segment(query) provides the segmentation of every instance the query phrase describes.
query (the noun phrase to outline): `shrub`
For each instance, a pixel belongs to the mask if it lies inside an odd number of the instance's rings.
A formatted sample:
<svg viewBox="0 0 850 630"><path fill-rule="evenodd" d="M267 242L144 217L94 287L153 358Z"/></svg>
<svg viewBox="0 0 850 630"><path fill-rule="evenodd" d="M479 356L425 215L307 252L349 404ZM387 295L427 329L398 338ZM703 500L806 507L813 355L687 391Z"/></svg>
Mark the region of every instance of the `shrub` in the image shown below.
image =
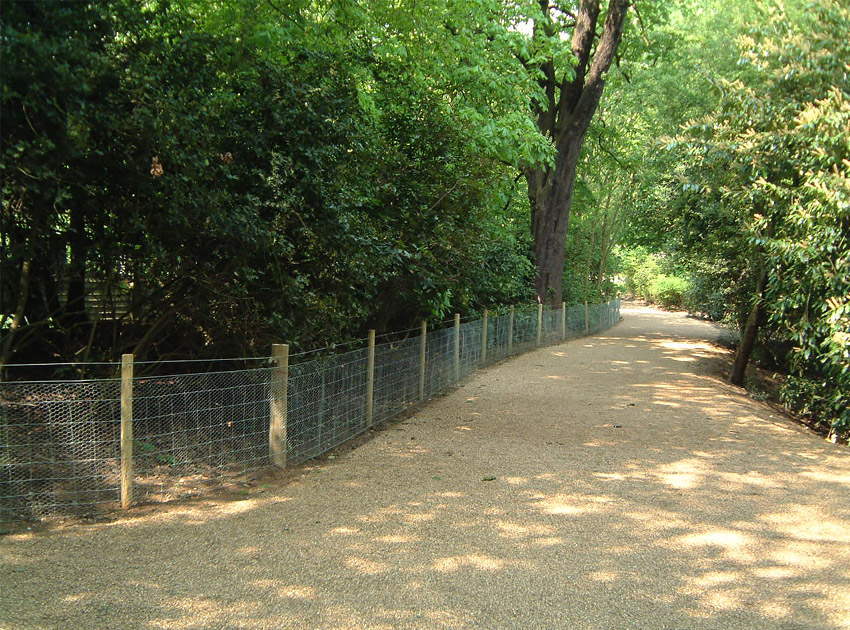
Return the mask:
<svg viewBox="0 0 850 630"><path fill-rule="evenodd" d="M645 298L650 298L649 285L653 279L660 274L660 264L658 255L652 254L643 248L635 248L621 253L620 271L624 281L626 291L634 297Z"/></svg>
<svg viewBox="0 0 850 630"><path fill-rule="evenodd" d="M727 315L727 306L731 301L729 289L718 289L714 279L699 275L689 277L688 288L684 295L684 306L689 312L706 316L713 321L722 321Z"/></svg>
<svg viewBox="0 0 850 630"><path fill-rule="evenodd" d="M689 288L689 282L684 278L666 275L659 275L650 282L649 289L650 298L665 308L679 308L683 306L684 302L684 297Z"/></svg>

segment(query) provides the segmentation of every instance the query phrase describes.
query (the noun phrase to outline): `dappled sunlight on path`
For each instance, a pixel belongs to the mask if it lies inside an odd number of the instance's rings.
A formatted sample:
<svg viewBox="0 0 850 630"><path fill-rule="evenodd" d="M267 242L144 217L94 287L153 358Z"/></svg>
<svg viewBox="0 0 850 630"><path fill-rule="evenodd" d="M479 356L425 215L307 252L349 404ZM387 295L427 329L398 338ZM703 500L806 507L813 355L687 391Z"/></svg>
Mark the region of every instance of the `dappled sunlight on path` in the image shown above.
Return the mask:
<svg viewBox="0 0 850 630"><path fill-rule="evenodd" d="M0 627L31 628L423 628L484 628L849 629L850 613L850 453L811 434L711 375L725 350L713 344L723 331L681 315L633 308L624 311L625 320L605 334L530 353L481 372L462 387L339 458L307 466L292 482L257 489L240 500L195 502L108 524L4 538Z"/></svg>

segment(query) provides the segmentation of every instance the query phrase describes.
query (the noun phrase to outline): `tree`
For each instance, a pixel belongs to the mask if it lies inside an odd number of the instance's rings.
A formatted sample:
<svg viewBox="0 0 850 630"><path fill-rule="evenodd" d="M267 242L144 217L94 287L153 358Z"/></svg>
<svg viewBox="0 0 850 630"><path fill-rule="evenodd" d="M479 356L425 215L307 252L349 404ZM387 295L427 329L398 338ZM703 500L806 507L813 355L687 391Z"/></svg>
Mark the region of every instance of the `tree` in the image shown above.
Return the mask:
<svg viewBox="0 0 850 630"><path fill-rule="evenodd" d="M214 3L197 0L112 0L108 3L0 2L2 58L12 60L2 72L0 251L0 363L112 359L126 351L148 359L248 355L265 352L274 340L312 347L362 335L366 328L403 329L423 318L441 320L447 311L467 313L494 303L530 300L529 255L514 218L520 210L509 198L515 173L495 156L519 145L511 134L496 142L497 131L523 127L511 122L530 118L507 87L495 99L489 88L495 77L458 62L478 36L457 37L443 24L448 5L436 5L433 19L406 22L408 14L394 3L225 0ZM424 17L433 9L418 3ZM502 30L507 39L522 35Z"/></svg>
<svg viewBox="0 0 850 630"><path fill-rule="evenodd" d="M791 2L784 6L768 7L769 18L738 40L740 58L738 75L721 80L722 96L716 110L688 125L680 139L692 166L688 187L696 193L693 214L704 222L715 212L723 225L736 227L730 237L736 249L748 252L747 260L735 262L740 271L741 303L749 313L742 323L742 338L730 380L742 386L749 357L760 347L769 350L787 376L782 394L785 401L804 413L829 421L837 434L850 430L850 289L850 186L850 90L846 61L849 54L850 10L833 0L819 0L813 3ZM729 259L729 254L716 237L706 238L709 248Z"/></svg>
<svg viewBox="0 0 850 630"><path fill-rule="evenodd" d="M566 240L579 160L590 124L600 102L608 73L620 48L630 4L629 0L609 0L604 11L601 0L523 0L518 2L457 0L452 2L370 2L369 9L382 34L372 34L385 48L389 41L403 49L410 73L426 77L431 89L443 95L458 123L467 129L483 156L516 167L526 179L535 266L535 290L540 300L558 302L562 299ZM644 2L643 7L654 18L655 3Z"/></svg>
<svg viewBox="0 0 850 630"><path fill-rule="evenodd" d="M605 87L605 76L614 61L622 36L629 5L629 0L610 0L601 34L596 36L601 11L599 0L580 0L576 8L551 4L546 0L540 0L540 11L534 24L533 40L544 40L551 49L553 39L559 38L565 25L570 24L573 28L570 46L573 68L561 67L554 55L527 61L527 66L535 65L539 72L538 84L546 98L533 101L533 112L539 132L551 140L555 148L554 164L528 165L523 169L531 205L534 256L537 267L536 287L539 301L560 303L562 297L565 249L565 243L574 193L577 167L583 144Z"/></svg>

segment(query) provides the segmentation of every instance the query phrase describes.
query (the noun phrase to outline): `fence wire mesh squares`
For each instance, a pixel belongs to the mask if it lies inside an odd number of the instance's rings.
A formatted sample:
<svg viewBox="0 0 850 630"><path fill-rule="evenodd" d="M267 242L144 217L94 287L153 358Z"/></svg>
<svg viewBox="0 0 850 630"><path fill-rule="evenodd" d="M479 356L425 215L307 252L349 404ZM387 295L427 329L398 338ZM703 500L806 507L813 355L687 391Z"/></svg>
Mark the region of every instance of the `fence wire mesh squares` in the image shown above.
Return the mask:
<svg viewBox="0 0 850 630"><path fill-rule="evenodd" d="M567 329L567 337L571 338L583 335L585 331L585 310L584 305L575 305L567 307L566 317Z"/></svg>
<svg viewBox="0 0 850 630"><path fill-rule="evenodd" d="M461 377L467 376L481 365L482 345L482 332L483 328L481 319L462 323L460 327L460 373Z"/></svg>
<svg viewBox="0 0 850 630"><path fill-rule="evenodd" d="M537 332L537 320L538 310L536 306L523 309L516 309L514 325L514 352L524 352L536 346Z"/></svg>
<svg viewBox="0 0 850 630"><path fill-rule="evenodd" d="M394 416L417 402L419 395L420 360L420 340L418 336L397 342L381 344L375 347L373 422L379 422Z"/></svg>
<svg viewBox="0 0 850 630"><path fill-rule="evenodd" d="M510 347L508 336L512 331L510 327L510 316L507 314L502 314L489 317L488 321L487 344L487 362L492 363L496 362L508 356Z"/></svg>
<svg viewBox="0 0 850 630"><path fill-rule="evenodd" d="M429 332L426 338L426 373L425 396L429 397L444 389L456 380L454 360L454 347L455 333L452 327Z"/></svg>
<svg viewBox="0 0 850 630"><path fill-rule="evenodd" d="M139 499L168 500L198 493L198 484L239 474L268 465L268 451L269 387L271 367L242 370L136 378L133 384L134 465L136 494Z"/></svg>
<svg viewBox="0 0 850 630"><path fill-rule="evenodd" d="M32 520L62 514L87 515L98 505L117 502L119 498L119 425L120 387L118 380L92 380L90 381L10 382L0 385L2 400L2 417L0 421L0 521L25 519Z"/></svg>
<svg viewBox="0 0 850 630"><path fill-rule="evenodd" d="M561 323L561 319L562 311L560 307L544 307L542 315L541 345L549 345L558 343L562 340Z"/></svg>
<svg viewBox="0 0 850 630"><path fill-rule="evenodd" d="M366 414L367 352L365 348L316 359L289 367L287 434L287 461L293 463L304 461L327 451L366 430Z"/></svg>

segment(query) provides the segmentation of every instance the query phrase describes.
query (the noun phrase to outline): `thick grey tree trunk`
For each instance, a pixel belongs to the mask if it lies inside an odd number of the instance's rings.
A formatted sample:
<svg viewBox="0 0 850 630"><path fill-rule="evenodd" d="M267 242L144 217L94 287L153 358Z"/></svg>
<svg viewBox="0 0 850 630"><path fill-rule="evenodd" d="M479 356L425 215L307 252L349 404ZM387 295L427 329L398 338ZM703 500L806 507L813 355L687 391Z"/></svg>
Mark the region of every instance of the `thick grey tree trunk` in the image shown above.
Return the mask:
<svg viewBox="0 0 850 630"><path fill-rule="evenodd" d="M577 11L571 46L577 61L574 75L558 79L554 63L550 60L538 68L543 74L538 83L548 96L548 104L534 104L534 113L539 131L554 141L556 150L555 165L524 169L531 206L535 261L538 271L535 284L539 300L559 305L562 299L565 246L578 162L585 137L602 95L605 81L604 76L611 66L621 39L629 4L629 0L610 0L601 35L596 39L597 24L601 10L599 0L581 0ZM558 37L559 33L550 18L535 25L534 37ZM549 0L539 0L545 16L549 16Z"/></svg>

